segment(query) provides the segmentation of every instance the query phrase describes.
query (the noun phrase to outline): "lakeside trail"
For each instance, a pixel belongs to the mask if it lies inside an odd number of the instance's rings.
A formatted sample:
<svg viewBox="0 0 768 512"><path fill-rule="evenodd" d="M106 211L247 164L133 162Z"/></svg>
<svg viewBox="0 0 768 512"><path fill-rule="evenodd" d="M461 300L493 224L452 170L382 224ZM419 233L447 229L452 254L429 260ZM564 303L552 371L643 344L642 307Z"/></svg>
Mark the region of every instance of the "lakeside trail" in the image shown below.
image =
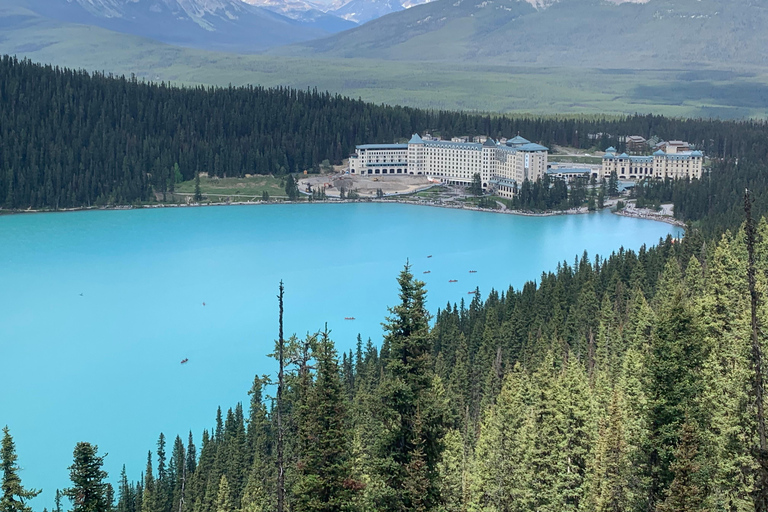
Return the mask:
<svg viewBox="0 0 768 512"><path fill-rule="evenodd" d="M322 201L290 201L286 200L276 201L242 201L191 203L167 203L136 205L97 206L50 210L37 210L33 209L17 210L0 210L0 216L5 215L32 213L63 213L81 211L135 210L142 209L169 208L186 208L214 206L275 205L282 205L299 204L303 205L324 204L375 203L392 203L473 211L480 212L535 217L547 217L563 215L578 215L594 213L598 213L602 210L590 212L587 207L572 208L567 210L537 212L520 210L504 209L489 209L463 204L448 203L433 201L411 201L400 199L369 199L334 199ZM683 221L676 219L666 212L672 210L664 210L660 213L649 209L637 209L630 203L624 210L610 212L617 215L635 218L662 222L683 228L687 225Z"/></svg>

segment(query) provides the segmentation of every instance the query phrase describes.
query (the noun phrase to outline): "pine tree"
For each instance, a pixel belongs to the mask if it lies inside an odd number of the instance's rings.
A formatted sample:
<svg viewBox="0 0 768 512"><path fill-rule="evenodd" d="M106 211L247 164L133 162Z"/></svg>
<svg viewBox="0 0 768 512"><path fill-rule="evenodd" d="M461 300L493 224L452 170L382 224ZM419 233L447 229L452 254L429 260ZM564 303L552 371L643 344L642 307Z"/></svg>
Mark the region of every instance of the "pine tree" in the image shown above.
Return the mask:
<svg viewBox="0 0 768 512"><path fill-rule="evenodd" d="M228 482L226 475L222 475L219 481L215 512L234 512L235 509L232 503L230 488Z"/></svg>
<svg viewBox="0 0 768 512"><path fill-rule="evenodd" d="M304 450L299 455L298 468L299 474L295 493L297 497L295 509L300 512L328 512L348 510L353 491L360 486L353 481L351 473L351 459L349 443L347 409L336 352L326 327L313 347L313 355L316 362L316 376L307 396L306 409L299 427L299 436L303 439Z"/></svg>
<svg viewBox="0 0 768 512"><path fill-rule="evenodd" d="M463 440L460 432L455 429L450 429L445 436L445 447L442 458L438 466L441 497L444 503L443 508L446 512L459 512L464 510L467 505L469 496L468 475L468 460L467 453L468 447Z"/></svg>
<svg viewBox="0 0 768 512"><path fill-rule="evenodd" d="M203 197L202 192L201 194L200 179L200 173L196 171L195 176L195 180L194 201L198 202L202 201Z"/></svg>
<svg viewBox="0 0 768 512"><path fill-rule="evenodd" d="M470 510L525 510L532 506L532 482L534 478L530 461L533 456L532 421L530 378L524 371L520 365L516 365L510 374L505 376L503 385L495 404L485 412L476 446L469 480L470 492Z"/></svg>
<svg viewBox="0 0 768 512"><path fill-rule="evenodd" d="M104 456L98 456L98 446L85 442L78 442L73 452L74 462L69 468L70 476L73 486L64 490L63 494L73 502L72 512L110 512L111 504L108 500L108 485L105 481L108 475L102 468Z"/></svg>
<svg viewBox="0 0 768 512"><path fill-rule="evenodd" d="M132 489L127 477L125 465L123 465L120 476L120 481L118 489L118 500L115 512L136 512L135 507L135 497Z"/></svg>
<svg viewBox="0 0 768 512"><path fill-rule="evenodd" d="M382 430L374 450L378 472L385 486L378 500L380 506L392 511L410 510L416 499L429 511L439 503L439 489L437 479L437 467L442 449L445 410L435 406L438 401L430 371L431 338L429 332L429 314L425 307L426 294L424 283L414 279L408 263L397 279L400 286L400 303L389 310L391 315L385 325L385 341L389 346L384 379L378 391L381 405L377 415L382 424ZM424 496L413 496L406 487L406 481L428 482ZM423 464L414 460L416 456L423 457ZM417 475L413 471L424 472Z"/></svg>
<svg viewBox="0 0 768 512"><path fill-rule="evenodd" d="M657 512L698 512L702 510L706 497L706 484L701 473L701 465L698 460L698 442L695 424L688 420L682 424L680 440L675 452L675 459L670 468L675 476L667 491L665 500L656 508Z"/></svg>
<svg viewBox="0 0 768 512"><path fill-rule="evenodd" d="M146 470L144 476L144 483L141 512L160 512L158 507L157 484L153 474L152 460L152 456L151 452L148 452Z"/></svg>
<svg viewBox="0 0 768 512"><path fill-rule="evenodd" d="M674 260L670 259L665 269L658 293L663 295L659 298L660 312L655 331L651 338L652 344L647 364L649 371L648 392L649 400L649 443L646 449L649 458L650 482L648 501L654 506L660 502L673 477L670 466L673 459L684 414L690 413L693 421L701 421L701 411L696 406L696 398L703 390L701 371L705 355L698 324L684 295L680 282L681 278L679 268Z"/></svg>
<svg viewBox="0 0 768 512"><path fill-rule="evenodd" d="M31 512L32 508L26 505L26 501L35 497L42 491L33 489L25 489L22 485L20 476L18 474L19 468L16 462L18 457L15 448L15 444L9 432L8 425L2 429L3 434L2 443L0 447L0 469L2 472L2 479L0 487L2 494L0 497L0 512Z"/></svg>
<svg viewBox="0 0 768 512"><path fill-rule="evenodd" d="M594 457L591 464L589 509L599 512L606 512L627 511L631 510L633 500L631 488L628 484L632 474L632 468L623 424L624 420L622 412L622 396L620 390L613 390L607 418L602 423Z"/></svg>
<svg viewBox="0 0 768 512"><path fill-rule="evenodd" d="M166 465L166 442L164 434L161 431L157 444L157 456L158 464L156 486L156 504L158 512L170 512L170 505L171 499L170 492L171 490L169 484Z"/></svg>

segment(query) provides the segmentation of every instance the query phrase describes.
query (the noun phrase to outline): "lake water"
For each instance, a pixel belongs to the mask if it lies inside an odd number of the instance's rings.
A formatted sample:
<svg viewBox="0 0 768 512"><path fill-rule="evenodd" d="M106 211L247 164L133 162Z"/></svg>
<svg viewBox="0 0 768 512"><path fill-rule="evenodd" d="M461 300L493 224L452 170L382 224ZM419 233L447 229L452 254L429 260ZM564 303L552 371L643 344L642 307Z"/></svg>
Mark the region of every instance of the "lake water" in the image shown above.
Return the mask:
<svg viewBox="0 0 768 512"><path fill-rule="evenodd" d="M493 287L504 291L511 284L517 287L585 251L607 255L621 246L635 249L681 230L663 223L620 217L608 213L546 217L528 217L393 204L317 204L128 210L0 216L0 367L4 377L0 393L0 425L8 425L16 442L23 484L45 489L31 504L37 511L52 507L55 488L67 487L73 447L80 440L98 444L113 483L125 462L130 479L137 479L161 430L171 440L192 430L198 443L203 428L213 427L216 406L229 407L246 400L254 374L275 373L275 364L267 356L277 335L277 290L280 279L285 281L285 334L314 332L327 323L340 350L352 348L358 333L379 343L387 307L397 303L396 276L408 259L416 276L426 281L430 310L471 297L467 292L478 286L484 295Z"/></svg>

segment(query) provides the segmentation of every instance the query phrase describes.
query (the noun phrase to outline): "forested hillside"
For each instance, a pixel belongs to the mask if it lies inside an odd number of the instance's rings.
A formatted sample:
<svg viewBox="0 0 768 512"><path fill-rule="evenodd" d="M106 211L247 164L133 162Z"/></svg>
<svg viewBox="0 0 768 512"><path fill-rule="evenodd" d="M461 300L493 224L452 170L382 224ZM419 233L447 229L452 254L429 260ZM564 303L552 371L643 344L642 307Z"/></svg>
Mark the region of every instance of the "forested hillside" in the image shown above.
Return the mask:
<svg viewBox="0 0 768 512"><path fill-rule="evenodd" d="M569 145L581 148L619 146L617 137L632 134L690 141L715 160L712 176L690 187L680 183L674 198L677 213L683 220L702 221L707 228L738 225L737 198L746 186L754 190L757 212L768 212L768 203L765 162L768 157L768 126L760 121L728 122L713 120L682 120L649 115L607 119L595 117L557 118L496 116L374 105L327 93L276 88L180 88L38 65L8 57L0 58L0 207L8 209L59 208L154 201L153 192L172 191L178 180L191 180L198 171L217 176L242 176L246 174L279 174L312 169L326 159L338 164L360 143L406 140L412 133L430 131L444 136L484 134L497 137L519 134L546 145ZM595 142L588 135L605 134Z"/></svg>
<svg viewBox="0 0 768 512"><path fill-rule="evenodd" d="M491 292L483 302L478 291L470 303L446 304L430 329L424 285L406 267L399 277L400 295L384 324L385 338L380 349L359 339L356 348L339 356L327 332L285 340L283 354L284 378L276 399L264 396L273 378L257 376L249 393L251 403L217 411L213 430L172 440L161 434L141 479L122 473L115 497L105 485L93 447L77 445L70 498L89 493L103 504L89 510L75 505L74 511L158 512L311 511L638 511L763 510L758 501L766 497L762 414L758 413L762 389L762 327L768 319L765 300L757 300L753 325L750 295L748 232L744 229L707 241L695 230L681 240L668 239L655 248L616 252L607 259L582 257L518 289ZM768 222L758 225L754 268L757 291L768 286ZM74 481L87 468L94 479ZM58 499L54 511L64 510Z"/></svg>

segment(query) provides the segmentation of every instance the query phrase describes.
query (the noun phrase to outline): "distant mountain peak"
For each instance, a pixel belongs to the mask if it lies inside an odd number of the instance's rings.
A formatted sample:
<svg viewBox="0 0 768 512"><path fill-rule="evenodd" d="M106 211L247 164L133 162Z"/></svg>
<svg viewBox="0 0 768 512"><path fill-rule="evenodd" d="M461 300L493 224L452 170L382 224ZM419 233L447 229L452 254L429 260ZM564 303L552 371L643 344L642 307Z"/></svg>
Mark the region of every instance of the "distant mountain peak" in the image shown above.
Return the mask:
<svg viewBox="0 0 768 512"><path fill-rule="evenodd" d="M42 16L56 20L92 26L148 38L170 44L213 50L246 53L262 51L270 47L313 39L353 27L354 25L316 10L310 11L306 19L292 19L272 10L248 4L240 0L23 0L28 8ZM310 2L314 0L289 0Z"/></svg>

